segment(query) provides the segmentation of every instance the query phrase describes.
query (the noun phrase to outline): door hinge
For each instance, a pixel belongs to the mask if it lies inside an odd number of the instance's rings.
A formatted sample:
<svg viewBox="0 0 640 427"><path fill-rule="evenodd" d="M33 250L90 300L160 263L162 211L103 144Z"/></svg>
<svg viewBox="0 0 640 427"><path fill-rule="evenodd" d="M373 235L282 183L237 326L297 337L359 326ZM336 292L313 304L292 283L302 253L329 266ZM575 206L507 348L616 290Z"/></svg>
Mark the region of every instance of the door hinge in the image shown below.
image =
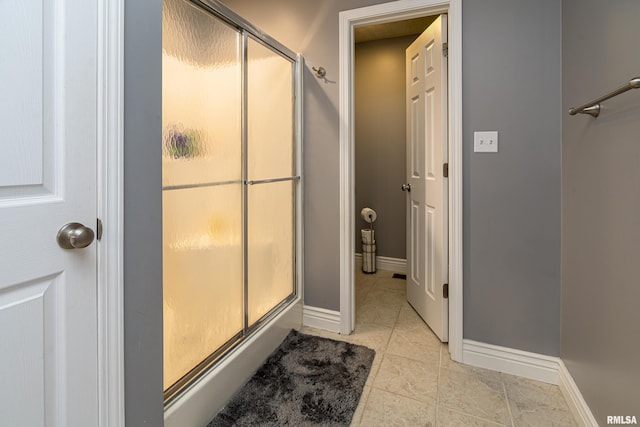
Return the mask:
<svg viewBox="0 0 640 427"><path fill-rule="evenodd" d="M444 283L446 284L443 284L443 298L448 298L448 283Z"/></svg>
<svg viewBox="0 0 640 427"><path fill-rule="evenodd" d="M443 176L446 178L448 178L449 172L449 167L448 163L443 163Z"/></svg>
<svg viewBox="0 0 640 427"><path fill-rule="evenodd" d="M96 238L99 242L100 241L102 236L103 230L103 226L102 222L100 218L97 219L96 232Z"/></svg>
<svg viewBox="0 0 640 427"><path fill-rule="evenodd" d="M444 57L448 57L448 43L446 42L444 42L442 48L443 55Z"/></svg>

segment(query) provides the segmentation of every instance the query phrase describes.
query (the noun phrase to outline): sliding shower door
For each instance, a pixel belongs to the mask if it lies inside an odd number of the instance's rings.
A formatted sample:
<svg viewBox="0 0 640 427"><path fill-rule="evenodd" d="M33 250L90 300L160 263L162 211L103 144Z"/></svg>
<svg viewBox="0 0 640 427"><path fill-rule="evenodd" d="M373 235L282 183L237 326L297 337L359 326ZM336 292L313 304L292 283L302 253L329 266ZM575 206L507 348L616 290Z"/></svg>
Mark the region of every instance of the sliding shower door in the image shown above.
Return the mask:
<svg viewBox="0 0 640 427"><path fill-rule="evenodd" d="M294 73L295 61L222 18L182 0L163 0L163 214L164 372L165 400L169 399L222 357L226 351L241 342L279 309L294 298L296 286L296 195L299 183L296 164Z"/></svg>
<svg viewBox="0 0 640 427"><path fill-rule="evenodd" d="M293 292L294 256L294 195L297 182L294 167L294 98L293 69L291 61L252 38L247 38L247 174L249 186L247 190L248 222L248 320L250 327Z"/></svg>

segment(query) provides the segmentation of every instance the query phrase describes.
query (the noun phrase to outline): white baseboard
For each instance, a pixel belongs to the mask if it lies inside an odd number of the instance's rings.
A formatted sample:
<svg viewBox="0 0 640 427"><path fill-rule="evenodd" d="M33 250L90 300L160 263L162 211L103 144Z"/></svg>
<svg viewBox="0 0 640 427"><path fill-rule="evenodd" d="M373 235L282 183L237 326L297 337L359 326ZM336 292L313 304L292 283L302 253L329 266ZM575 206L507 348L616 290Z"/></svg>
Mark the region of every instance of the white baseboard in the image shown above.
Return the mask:
<svg viewBox="0 0 640 427"><path fill-rule="evenodd" d="M519 376L526 378L553 384L558 384L558 380L559 358L478 342L471 340L463 339L463 363L478 367L484 368Z"/></svg>
<svg viewBox="0 0 640 427"><path fill-rule="evenodd" d="M493 345L466 339L463 342L463 363L473 366L484 368L558 385L570 409L579 425L583 427L599 427L596 420L563 361L559 358Z"/></svg>
<svg viewBox="0 0 640 427"><path fill-rule="evenodd" d="M559 361L558 384L560 389L577 422L582 426L587 427L597 427L598 424L590 409L586 403L580 391L574 381L570 373L562 360Z"/></svg>
<svg viewBox="0 0 640 427"><path fill-rule="evenodd" d="M376 268L379 269L391 271L399 273L406 274L406 259L391 258L391 257L376 256ZM355 264L356 268L362 268L362 253L355 253Z"/></svg>
<svg viewBox="0 0 640 427"><path fill-rule="evenodd" d="M341 321L340 312L316 307L304 305L303 308L303 321L302 319L303 326L306 326L338 333L341 331Z"/></svg>

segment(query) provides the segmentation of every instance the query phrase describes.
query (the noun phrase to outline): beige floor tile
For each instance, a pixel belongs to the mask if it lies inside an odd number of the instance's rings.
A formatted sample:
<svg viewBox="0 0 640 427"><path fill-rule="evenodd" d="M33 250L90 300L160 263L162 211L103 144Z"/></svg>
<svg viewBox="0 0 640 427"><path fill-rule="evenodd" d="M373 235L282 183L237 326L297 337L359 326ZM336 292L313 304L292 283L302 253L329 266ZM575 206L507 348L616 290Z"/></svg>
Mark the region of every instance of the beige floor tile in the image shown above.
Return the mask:
<svg viewBox="0 0 640 427"><path fill-rule="evenodd" d="M385 354L380 367L373 383L374 387L380 389L424 402L433 402L437 397L438 367L438 362L427 363L389 354Z"/></svg>
<svg viewBox="0 0 640 427"><path fill-rule="evenodd" d="M355 274L354 276L357 284L361 282L369 282L371 283L379 279L390 278L392 277L393 273L389 271L385 270L378 270L374 273L371 274L362 272L359 268L355 270Z"/></svg>
<svg viewBox="0 0 640 427"><path fill-rule="evenodd" d="M370 288L374 286L374 284L378 278L373 275L367 275L360 273L362 274L356 274L355 277L355 285L356 289L360 287L365 287Z"/></svg>
<svg viewBox="0 0 640 427"><path fill-rule="evenodd" d="M356 325L360 323L368 323L377 324L391 328L395 325L401 307L401 303L399 304L392 301L386 301L383 299L379 299L370 293L362 304L356 307Z"/></svg>
<svg viewBox="0 0 640 427"><path fill-rule="evenodd" d="M379 278L375 283L375 287L380 289L384 289L402 292L406 294L406 280L402 279L388 278Z"/></svg>
<svg viewBox="0 0 640 427"><path fill-rule="evenodd" d="M448 343L442 343L441 350L441 366L445 363L457 363L452 361L449 349Z"/></svg>
<svg viewBox="0 0 640 427"><path fill-rule="evenodd" d="M428 362L439 361L442 343L438 340L428 328L415 328L403 329L397 323L389 341L388 353L413 359L424 362Z"/></svg>
<svg viewBox="0 0 640 427"><path fill-rule="evenodd" d="M376 279L383 278L390 278L392 277L394 272L389 270L377 269L376 268L376 273L371 274L363 273L361 274L368 275L378 278Z"/></svg>
<svg viewBox="0 0 640 427"><path fill-rule="evenodd" d="M443 348L441 360L441 369L447 369L451 371L466 373L470 372L479 375L485 375L491 378L495 378L502 381L502 377L500 373L487 369L472 366L452 361L447 349L443 344Z"/></svg>
<svg viewBox="0 0 640 427"><path fill-rule="evenodd" d="M384 351L377 351L373 360L365 386L373 386L374 381L376 377L382 362L384 355Z"/></svg>
<svg viewBox="0 0 640 427"><path fill-rule="evenodd" d="M439 376L438 401L439 405L470 415L502 424L511 425L511 420L501 377L499 373L490 371L486 372L471 369L449 370L441 367Z"/></svg>
<svg viewBox="0 0 640 427"><path fill-rule="evenodd" d="M400 308L405 304L406 300L406 296L404 291L397 290L385 288L377 288L377 281L373 288L367 295L365 303L369 303L373 302L386 305L391 305L395 307Z"/></svg>
<svg viewBox="0 0 640 427"><path fill-rule="evenodd" d="M374 274L369 275L356 271L356 329L352 335L345 336L320 330L307 331L303 327L303 332L356 343L376 350L376 355L359 405L351 425L374 426L405 426L435 425L437 401L437 426L485 426L512 425L512 417L515 426L576 426L575 422L558 388L554 386L453 362L450 358L447 344L443 345L405 299L406 281L391 278L392 273L383 269Z"/></svg>
<svg viewBox="0 0 640 427"><path fill-rule="evenodd" d="M355 295L355 302L356 316L357 316L360 310L365 304L366 299L369 293L369 290L356 290Z"/></svg>
<svg viewBox="0 0 640 427"><path fill-rule="evenodd" d="M354 333L350 335L341 335L341 339L350 342L368 347L378 352L386 349L393 329L391 328L379 325L367 323L356 323L356 325Z"/></svg>
<svg viewBox="0 0 640 427"><path fill-rule="evenodd" d="M405 303L401 308L396 327L400 329L414 331L421 331L433 338L434 341L440 342L439 340L423 319L422 319L409 303Z"/></svg>
<svg viewBox="0 0 640 427"><path fill-rule="evenodd" d="M371 390L371 387L365 385L362 392L359 403L355 411L350 425L355 426L359 425L360 421L362 417L368 396Z"/></svg>
<svg viewBox="0 0 640 427"><path fill-rule="evenodd" d="M369 394L363 414L359 425L369 427L382 426L386 427L399 426L417 427L420 426L435 426L435 401L430 403L420 402L412 399L375 388L373 388Z"/></svg>
<svg viewBox="0 0 640 427"><path fill-rule="evenodd" d="M451 410L440 405L437 409L437 427L495 427L502 426L502 424L497 424L490 421L478 418Z"/></svg>
<svg viewBox="0 0 640 427"><path fill-rule="evenodd" d="M573 416L558 386L509 375L503 374L503 379L515 426L577 426Z"/></svg>
<svg viewBox="0 0 640 427"><path fill-rule="evenodd" d="M442 353L441 363L441 367L444 368L452 370L458 370L468 368L468 365L464 365L460 363L453 361L450 356L449 352L445 350Z"/></svg>

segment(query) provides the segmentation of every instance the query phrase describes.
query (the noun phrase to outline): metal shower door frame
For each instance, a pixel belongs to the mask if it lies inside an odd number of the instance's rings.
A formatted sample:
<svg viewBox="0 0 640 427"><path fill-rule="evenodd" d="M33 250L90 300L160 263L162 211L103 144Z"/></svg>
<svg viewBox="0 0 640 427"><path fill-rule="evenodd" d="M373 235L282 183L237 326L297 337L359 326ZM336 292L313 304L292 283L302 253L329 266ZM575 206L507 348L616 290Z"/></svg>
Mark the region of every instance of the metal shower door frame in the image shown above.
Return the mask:
<svg viewBox="0 0 640 427"><path fill-rule="evenodd" d="M250 23L217 0L186 0L192 5L212 15L238 31L240 37L241 89L242 200L243 224L243 288L244 298L242 331L220 347L185 376L167 389L164 394L165 409L170 406L192 387L192 385L226 359L231 350L241 346L246 340L266 326L283 311L302 300L303 258L303 184L302 169L303 163L302 136L303 132L302 123L302 93L304 61L303 56L294 52ZM258 43L291 62L292 70L293 115L292 119L293 131L293 176L248 181L247 171L248 147L248 121L247 116L248 94L247 86L248 44L250 39ZM291 180L295 183L292 202L294 223L293 228L293 290L291 294L271 309L262 317L249 326L248 319L248 186Z"/></svg>

